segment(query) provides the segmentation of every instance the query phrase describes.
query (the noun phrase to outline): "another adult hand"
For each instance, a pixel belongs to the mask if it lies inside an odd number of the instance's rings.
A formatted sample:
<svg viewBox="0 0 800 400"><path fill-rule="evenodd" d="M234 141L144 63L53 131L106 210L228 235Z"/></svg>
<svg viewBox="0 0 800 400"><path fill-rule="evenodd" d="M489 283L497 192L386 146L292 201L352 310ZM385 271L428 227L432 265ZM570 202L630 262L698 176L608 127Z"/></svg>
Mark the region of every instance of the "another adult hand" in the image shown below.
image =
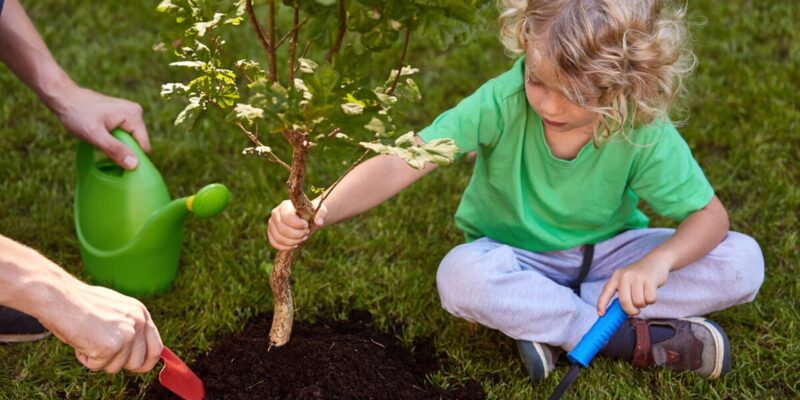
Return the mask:
<svg viewBox="0 0 800 400"><path fill-rule="evenodd" d="M74 348L77 359L85 366L94 371L118 372L123 368L136 373L142 373L150 370L157 364L163 345L158 331L146 307L140 301L103 287L89 285L75 280L72 287L62 291L67 297L56 306L51 308L50 313L41 313L40 322L58 338Z"/></svg>
<svg viewBox="0 0 800 400"><path fill-rule="evenodd" d="M299 217L294 206L290 200L285 200L272 210L268 226L268 236L270 244L278 250L290 250L298 246L308 238L311 232L308 222ZM324 225L324 219L328 212L327 207L323 204L319 209L315 217L315 229ZM315 208L318 200L314 200Z"/></svg>
<svg viewBox="0 0 800 400"><path fill-rule="evenodd" d="M150 145L147 131L142 116L142 109L139 104L122 99L106 96L88 89L73 86L58 95L52 107L67 130L78 138L91 144L103 151L116 163L126 169L133 169L138 165L138 161L133 152L121 142L108 133L115 128L121 128L131 133L145 152L150 152Z"/></svg>

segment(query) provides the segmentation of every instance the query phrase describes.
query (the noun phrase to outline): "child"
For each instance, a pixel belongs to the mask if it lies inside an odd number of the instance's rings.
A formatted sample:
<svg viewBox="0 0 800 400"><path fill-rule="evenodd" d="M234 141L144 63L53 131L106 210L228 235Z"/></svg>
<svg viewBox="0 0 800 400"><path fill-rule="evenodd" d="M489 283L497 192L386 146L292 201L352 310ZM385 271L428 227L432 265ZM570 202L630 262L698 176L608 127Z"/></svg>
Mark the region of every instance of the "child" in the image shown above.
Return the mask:
<svg viewBox="0 0 800 400"><path fill-rule="evenodd" d="M693 371L713 380L730 370L730 348L724 331L715 323L699 316L753 300L763 280L763 258L757 242L745 235L729 231L728 215L685 143L666 114L683 87L683 79L694 66L694 57L687 47L681 12L671 12L656 0L505 0L501 1L501 39L510 53L524 53L509 71L488 82L421 132L420 139L453 138L462 153L477 151L473 175L455 215L456 225L465 233L467 243L455 247L441 263L437 273L437 284L443 307L454 315L498 330L515 339L529 375L535 380L547 378L561 352L571 350L616 295L630 318L602 350L605 355L629 360L637 367L660 366ZM325 202L314 224L332 224L375 207L435 168L431 165L416 171L398 157L380 155L355 168ZM308 225L296 216L290 202L285 201L273 210L269 225L269 240L276 249L290 249L309 237ZM641 198L658 214L682 221L677 229L648 229L648 219L636 206Z"/></svg>

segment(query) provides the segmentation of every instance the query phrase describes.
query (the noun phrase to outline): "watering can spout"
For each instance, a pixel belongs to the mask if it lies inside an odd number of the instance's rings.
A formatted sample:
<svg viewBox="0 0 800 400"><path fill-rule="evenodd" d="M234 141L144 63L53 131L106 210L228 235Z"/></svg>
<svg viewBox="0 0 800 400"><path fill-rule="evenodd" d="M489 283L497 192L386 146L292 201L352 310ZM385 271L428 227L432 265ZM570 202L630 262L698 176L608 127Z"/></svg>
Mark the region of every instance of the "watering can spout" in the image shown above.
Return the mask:
<svg viewBox="0 0 800 400"><path fill-rule="evenodd" d="M134 241L131 246L147 246L170 241L176 230L182 229L185 217L191 213L196 217L201 219L213 217L223 211L227 205L230 191L223 185L218 183L213 183L204 187L194 195L173 200L160 209L154 212L136 237L138 241L146 242L141 244Z"/></svg>
<svg viewBox="0 0 800 400"><path fill-rule="evenodd" d="M197 217L202 219L212 217L223 211L227 204L229 195L229 190L223 185L218 183L214 183L204 187L194 195L186 198L186 208L190 211Z"/></svg>
<svg viewBox="0 0 800 400"><path fill-rule="evenodd" d="M111 134L130 148L139 160L136 170L126 171L97 152L87 143L80 143L77 156L78 181L75 199L75 223L85 270L96 283L103 284L130 295L143 296L164 291L169 287L176 276L183 234L184 219L190 212L199 218L208 218L220 213L227 205L229 193L225 186L217 183L208 185L192 196L171 200L162 177L132 137L126 132L116 129Z"/></svg>

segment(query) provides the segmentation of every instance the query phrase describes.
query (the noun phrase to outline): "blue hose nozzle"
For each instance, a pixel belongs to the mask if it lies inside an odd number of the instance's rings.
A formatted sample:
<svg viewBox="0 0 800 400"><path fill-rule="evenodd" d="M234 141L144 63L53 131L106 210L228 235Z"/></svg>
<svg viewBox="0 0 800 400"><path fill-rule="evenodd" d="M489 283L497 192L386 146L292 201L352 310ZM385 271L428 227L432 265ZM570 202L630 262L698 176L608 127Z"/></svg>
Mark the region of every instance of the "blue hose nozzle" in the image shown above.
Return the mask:
<svg viewBox="0 0 800 400"><path fill-rule="evenodd" d="M567 354L569 361L586 368L602 347L608 342L612 335L616 332L627 317L627 315L620 305L617 299L614 299L604 315L598 319L590 329L583 337L575 348Z"/></svg>

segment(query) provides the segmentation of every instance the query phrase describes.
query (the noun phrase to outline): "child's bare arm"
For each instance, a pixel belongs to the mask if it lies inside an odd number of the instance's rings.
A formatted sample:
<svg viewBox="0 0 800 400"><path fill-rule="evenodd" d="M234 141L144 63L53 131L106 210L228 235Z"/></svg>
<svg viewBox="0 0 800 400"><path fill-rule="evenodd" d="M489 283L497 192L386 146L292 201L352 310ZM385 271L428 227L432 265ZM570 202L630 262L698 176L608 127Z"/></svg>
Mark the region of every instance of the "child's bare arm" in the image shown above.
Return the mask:
<svg viewBox="0 0 800 400"><path fill-rule="evenodd" d="M680 269L703 257L716 247L725 237L729 228L728 212L715 195L708 205L688 216L679 226L672 237L657 247L636 263L615 271L604 287L598 299L597 306L599 315L603 315L614 293L618 291L620 303L629 316L638 314L640 309L656 302L656 289L665 283L669 273Z"/></svg>
<svg viewBox="0 0 800 400"><path fill-rule="evenodd" d="M400 157L388 155L379 155L354 168L338 185L325 200L316 217L315 225L320 226L329 225L364 212L384 202L434 169L437 165L428 163L422 171L412 168ZM269 223L268 234L271 245L278 250L287 250L295 247L307 239L309 232L308 223L297 216L293 205L289 200L285 200L272 211Z"/></svg>

